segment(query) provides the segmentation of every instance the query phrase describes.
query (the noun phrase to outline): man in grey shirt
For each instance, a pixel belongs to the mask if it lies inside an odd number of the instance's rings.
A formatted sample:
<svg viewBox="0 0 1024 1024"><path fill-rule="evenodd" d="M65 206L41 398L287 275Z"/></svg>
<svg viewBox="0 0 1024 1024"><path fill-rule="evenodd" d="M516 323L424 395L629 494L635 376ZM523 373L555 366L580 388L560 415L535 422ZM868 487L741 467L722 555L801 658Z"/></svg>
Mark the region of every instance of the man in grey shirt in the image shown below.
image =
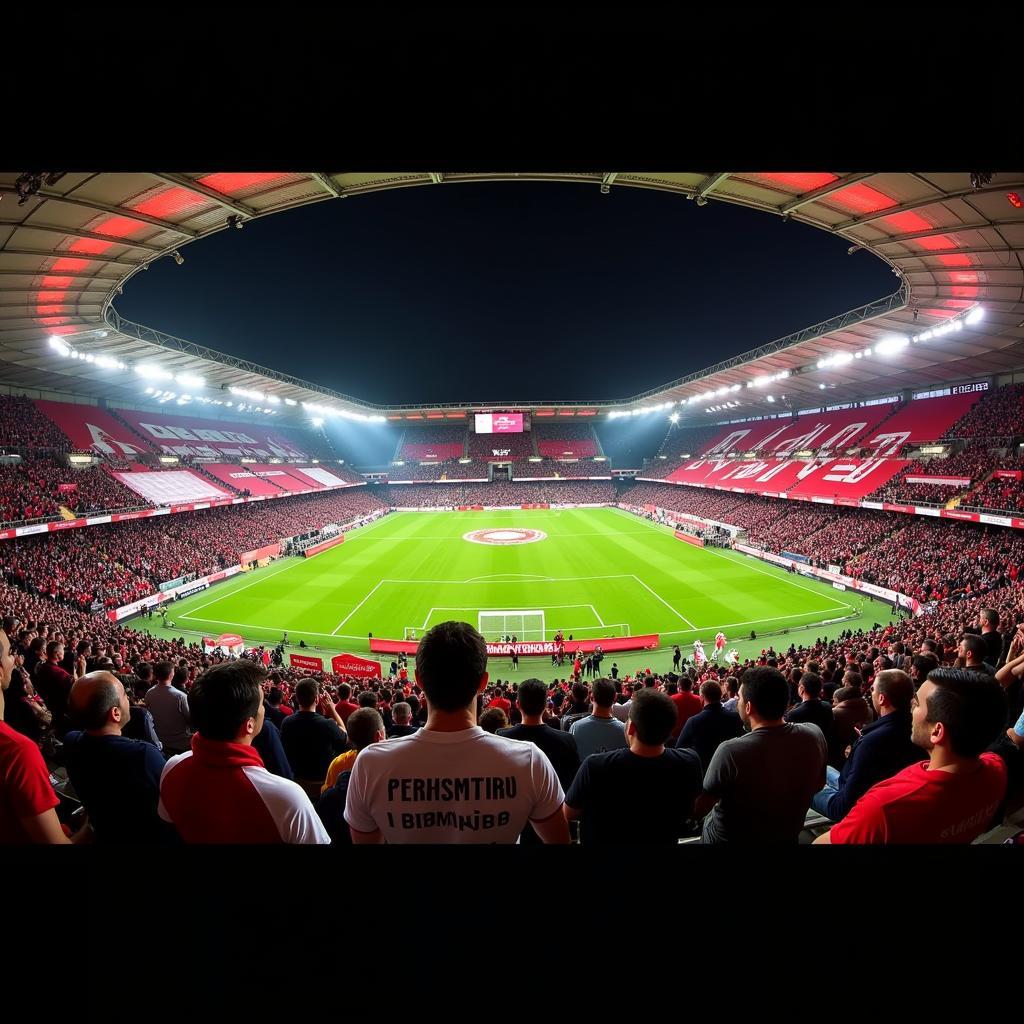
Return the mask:
<svg viewBox="0 0 1024 1024"><path fill-rule="evenodd" d="M570 734L575 738L581 763L589 755L628 747L625 725L612 716L612 707L615 702L615 689L611 679L599 678L594 681L591 688L592 692L593 710L591 715L573 722L569 729Z"/></svg>
<svg viewBox="0 0 1024 1024"><path fill-rule="evenodd" d="M157 734L163 746L163 752L168 757L190 750L192 733L187 694L171 685L175 667L172 663L164 661L156 664L153 669L155 684L145 694L146 705L152 714Z"/></svg>
<svg viewBox="0 0 1024 1024"><path fill-rule="evenodd" d="M827 743L818 725L807 723L786 723L783 718L789 699L789 685L779 670L757 666L742 674L737 710L750 733L722 743L712 757L695 810L698 818L711 811L703 821L702 839L704 843L739 842L767 844L796 843L812 797L826 780Z"/></svg>

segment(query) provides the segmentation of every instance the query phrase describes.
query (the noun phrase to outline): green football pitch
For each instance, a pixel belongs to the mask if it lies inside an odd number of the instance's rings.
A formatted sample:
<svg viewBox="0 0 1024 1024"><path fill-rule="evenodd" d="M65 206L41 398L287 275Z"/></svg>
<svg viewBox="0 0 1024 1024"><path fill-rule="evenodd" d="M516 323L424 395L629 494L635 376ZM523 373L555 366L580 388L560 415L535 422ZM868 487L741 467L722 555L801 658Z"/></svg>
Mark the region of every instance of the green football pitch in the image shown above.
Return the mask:
<svg viewBox="0 0 1024 1024"><path fill-rule="evenodd" d="M287 558L176 603L168 608L174 635L240 633L248 643L276 643L286 630L293 645L300 641L323 651L368 651L368 636L401 639L413 628L418 636L438 622L457 618L481 627L490 641L507 630L524 639L549 639L560 629L578 639L658 633L661 647L679 643L685 649L699 637L710 654L717 631L724 631L731 647L755 633L774 633L857 616L861 598L732 551L697 548L674 538L673 531L614 508L451 512L395 512L347 535L344 543L311 558ZM529 543L511 543L517 532L536 531L542 537ZM483 530L476 543L465 536ZM150 627L149 620L136 620L138 628Z"/></svg>

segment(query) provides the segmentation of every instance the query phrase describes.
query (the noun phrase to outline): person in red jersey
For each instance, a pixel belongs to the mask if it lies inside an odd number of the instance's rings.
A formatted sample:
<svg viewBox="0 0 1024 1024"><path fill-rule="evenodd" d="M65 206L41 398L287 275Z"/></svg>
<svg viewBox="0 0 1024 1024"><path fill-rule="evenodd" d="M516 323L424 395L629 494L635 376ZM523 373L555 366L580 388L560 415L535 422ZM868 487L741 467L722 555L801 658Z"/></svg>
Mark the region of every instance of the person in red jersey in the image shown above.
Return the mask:
<svg viewBox="0 0 1024 1024"><path fill-rule="evenodd" d="M160 780L159 816L173 825L186 843L326 844L331 841L306 794L298 784L269 772L252 742L262 728L265 716L261 685L266 673L262 666L247 660L214 666L198 678L189 696L190 711L197 729L191 750L168 760Z"/></svg>
<svg viewBox="0 0 1024 1024"><path fill-rule="evenodd" d="M678 679L675 692L668 692L676 709L677 718L676 724L671 733L671 740L677 740L688 720L702 711L703 706L700 698L691 692L693 683L687 674Z"/></svg>
<svg viewBox="0 0 1024 1024"><path fill-rule="evenodd" d="M926 844L969 843L990 828L1006 793L1007 775L1004 762L998 755L982 751L999 735L1006 712L1005 701L998 685L990 675L962 669L935 669L912 700L912 741L930 754L928 760L911 765L891 778L874 785L854 806L847 816L814 843L869 844Z"/></svg>
<svg viewBox="0 0 1024 1024"><path fill-rule="evenodd" d="M48 770L38 747L32 740L11 728L5 721L0 721L0 844L66 844L71 842L62 829L55 810L60 801L50 782ZM0 629L0 719L4 712L4 691L8 688L14 663L7 634Z"/></svg>

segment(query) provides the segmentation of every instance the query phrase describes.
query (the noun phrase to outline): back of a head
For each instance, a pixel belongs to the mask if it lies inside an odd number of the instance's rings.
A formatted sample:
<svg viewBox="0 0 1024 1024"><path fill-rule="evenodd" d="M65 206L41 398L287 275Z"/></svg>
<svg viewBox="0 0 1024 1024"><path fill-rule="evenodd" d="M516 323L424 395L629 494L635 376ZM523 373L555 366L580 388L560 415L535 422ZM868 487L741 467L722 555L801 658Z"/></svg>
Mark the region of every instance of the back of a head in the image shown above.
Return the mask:
<svg viewBox="0 0 1024 1024"><path fill-rule="evenodd" d="M571 690L573 701L578 704L584 704L588 702L590 690L587 684L582 682L577 682L572 685Z"/></svg>
<svg viewBox="0 0 1024 1024"><path fill-rule="evenodd" d="M912 667L916 672L918 679L922 681L933 671L939 667L939 660L937 656L930 653L914 655L911 663Z"/></svg>
<svg viewBox="0 0 1024 1024"><path fill-rule="evenodd" d="M875 678L874 683L879 693L885 695L889 704L897 711L904 711L909 710L914 693L914 685L909 675L901 670L890 669L880 672Z"/></svg>
<svg viewBox="0 0 1024 1024"><path fill-rule="evenodd" d="M246 658L214 666L198 677L188 697L189 709L193 724L204 739L229 742L234 740L248 718L256 717L262 701L261 685L266 676L266 671L262 666Z"/></svg>
<svg viewBox="0 0 1024 1024"><path fill-rule="evenodd" d="M420 641L416 655L416 672L418 680L432 708L450 712L466 709L472 704L486 671L487 661L486 641L468 622L446 621L432 628Z"/></svg>
<svg viewBox="0 0 1024 1024"><path fill-rule="evenodd" d="M338 690L339 701L348 701L352 692L351 686L347 683L341 683Z"/></svg>
<svg viewBox="0 0 1024 1024"><path fill-rule="evenodd" d="M800 678L800 684L811 699L819 699L821 695L823 687L823 682L820 676L811 672L804 672Z"/></svg>
<svg viewBox="0 0 1024 1024"><path fill-rule="evenodd" d="M615 702L616 696L614 686L610 680L606 678L599 678L593 681L592 688L593 702L598 707L605 709L610 709Z"/></svg>
<svg viewBox="0 0 1024 1024"><path fill-rule="evenodd" d="M172 680L172 685L179 689L183 690L188 678L188 669L179 665L174 670Z"/></svg>
<svg viewBox="0 0 1024 1024"><path fill-rule="evenodd" d="M69 707L73 719L76 725L85 730L99 730L105 726L109 712L120 704L120 695L117 678L107 671L96 671L80 677L74 684L70 692Z"/></svg>
<svg viewBox="0 0 1024 1024"><path fill-rule="evenodd" d="M862 694L860 688L855 686L844 686L835 691L833 698L834 703L838 705L848 700L853 700L862 699Z"/></svg>
<svg viewBox="0 0 1024 1024"><path fill-rule="evenodd" d="M776 721L782 718L789 704L790 690L786 678L775 668L758 666L744 671L741 681L741 700L751 703L758 717L766 721Z"/></svg>
<svg viewBox="0 0 1024 1024"><path fill-rule="evenodd" d="M843 674L842 683L843 689L855 688L861 692L863 685L863 677L860 672L849 670Z"/></svg>
<svg viewBox="0 0 1024 1024"><path fill-rule="evenodd" d="M273 685L270 689L267 698L267 702L274 707L278 707L281 703L283 694L279 686Z"/></svg>
<svg viewBox="0 0 1024 1024"><path fill-rule="evenodd" d="M135 666L135 673L138 679L142 682L150 682L153 677L153 668L151 663L147 661L143 661Z"/></svg>
<svg viewBox="0 0 1024 1024"><path fill-rule="evenodd" d="M933 671L927 679L937 688L928 696L926 721L931 724L942 722L948 735L953 752L962 757L977 757L1001 734L1006 711L1006 700L999 684L987 673L961 669L940 668Z"/></svg>
<svg viewBox="0 0 1024 1024"><path fill-rule="evenodd" d="M317 681L313 679L303 679L295 686L295 697L300 707L305 708L311 708L316 704L319 693L319 685Z"/></svg>
<svg viewBox="0 0 1024 1024"><path fill-rule="evenodd" d="M384 723L381 715L375 708L367 707L361 707L350 715L346 723L346 728L350 740L357 750L361 750L372 744L377 736L384 731Z"/></svg>
<svg viewBox="0 0 1024 1024"><path fill-rule="evenodd" d="M675 704L669 696L655 689L643 688L635 694L629 708L629 718L635 727L637 739L642 743L649 746L663 745L671 734L676 724L677 714Z"/></svg>
<svg viewBox="0 0 1024 1024"><path fill-rule="evenodd" d="M547 688L541 680L536 678L529 678L520 683L516 695L519 708L523 715L532 716L541 715L546 707L547 699Z"/></svg>
<svg viewBox="0 0 1024 1024"><path fill-rule="evenodd" d="M371 691L365 690L360 693L357 702L360 708L376 708L378 701L377 695Z"/></svg>
<svg viewBox="0 0 1024 1024"><path fill-rule="evenodd" d="M478 724L483 729L487 732L494 734L500 729L506 728L509 724L508 719L503 709L499 707L492 707L486 709L481 713Z"/></svg>
<svg viewBox="0 0 1024 1024"><path fill-rule="evenodd" d="M707 704L720 704L722 697L722 690L720 684L712 680L709 680L702 684L700 690L700 695Z"/></svg>
<svg viewBox="0 0 1024 1024"><path fill-rule="evenodd" d="M397 725L407 725L411 721L412 715L412 711L410 705L404 701L393 704L392 711L393 722Z"/></svg>
<svg viewBox="0 0 1024 1024"><path fill-rule="evenodd" d="M164 684L169 682L172 678L174 674L174 665L168 661L162 661L157 663L153 667L153 674L155 682L159 684Z"/></svg>
<svg viewBox="0 0 1024 1024"><path fill-rule="evenodd" d="M980 617L990 629L997 629L999 624L1000 618L999 613L994 609L988 608L982 610Z"/></svg>

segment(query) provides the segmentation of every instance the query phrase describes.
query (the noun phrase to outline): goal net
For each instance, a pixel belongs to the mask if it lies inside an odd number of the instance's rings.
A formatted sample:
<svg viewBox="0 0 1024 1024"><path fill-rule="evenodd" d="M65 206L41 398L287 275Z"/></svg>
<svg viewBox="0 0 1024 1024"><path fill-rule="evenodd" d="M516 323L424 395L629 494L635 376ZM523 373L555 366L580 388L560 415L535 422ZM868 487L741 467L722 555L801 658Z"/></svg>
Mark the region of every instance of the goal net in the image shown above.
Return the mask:
<svg viewBox="0 0 1024 1024"><path fill-rule="evenodd" d="M543 641L545 637L545 613L539 610L489 610L478 612L478 630L488 642L499 642L506 636L516 636L519 641Z"/></svg>

